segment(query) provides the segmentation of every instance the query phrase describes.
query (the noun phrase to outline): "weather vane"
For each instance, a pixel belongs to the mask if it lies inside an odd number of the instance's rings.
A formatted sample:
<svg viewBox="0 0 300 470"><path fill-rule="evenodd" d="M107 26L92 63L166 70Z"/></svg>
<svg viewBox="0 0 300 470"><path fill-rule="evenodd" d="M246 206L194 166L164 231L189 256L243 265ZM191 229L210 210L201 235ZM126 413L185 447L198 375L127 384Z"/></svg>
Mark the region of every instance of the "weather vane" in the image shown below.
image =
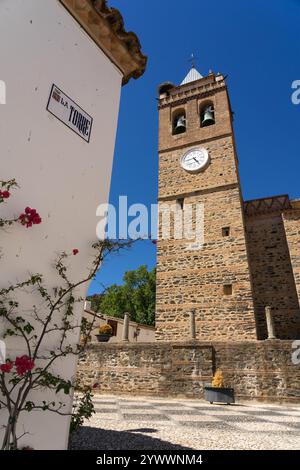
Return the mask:
<svg viewBox="0 0 300 470"><path fill-rule="evenodd" d="M192 53L190 58L189 60L190 64L191 62L192 68L195 68L196 62L198 58L198 57L195 56L194 53Z"/></svg>

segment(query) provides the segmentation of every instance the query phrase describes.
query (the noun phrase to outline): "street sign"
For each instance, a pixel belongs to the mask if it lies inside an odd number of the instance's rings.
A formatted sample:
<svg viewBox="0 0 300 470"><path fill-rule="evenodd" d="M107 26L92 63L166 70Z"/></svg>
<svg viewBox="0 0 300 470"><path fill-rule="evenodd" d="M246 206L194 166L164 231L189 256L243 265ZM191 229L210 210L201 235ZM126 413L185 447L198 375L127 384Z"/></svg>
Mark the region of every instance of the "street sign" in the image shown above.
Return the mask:
<svg viewBox="0 0 300 470"><path fill-rule="evenodd" d="M47 106L47 110L53 115L87 142L90 142L91 130L92 130L93 118L78 105L61 90L53 83Z"/></svg>

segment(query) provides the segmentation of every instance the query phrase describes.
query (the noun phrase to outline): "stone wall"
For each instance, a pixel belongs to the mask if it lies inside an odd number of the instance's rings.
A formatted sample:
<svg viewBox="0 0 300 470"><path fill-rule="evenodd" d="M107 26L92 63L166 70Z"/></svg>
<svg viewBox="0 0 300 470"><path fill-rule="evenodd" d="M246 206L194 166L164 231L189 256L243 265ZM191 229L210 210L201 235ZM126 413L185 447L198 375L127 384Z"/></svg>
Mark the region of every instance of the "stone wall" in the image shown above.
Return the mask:
<svg viewBox="0 0 300 470"><path fill-rule="evenodd" d="M293 365L291 360L292 350L292 341L284 340L268 340L261 341L234 343L214 343L215 359L215 366L222 369L227 380L235 389L240 400L245 400L251 398L269 401L276 401L280 400L300 402L300 365Z"/></svg>
<svg viewBox="0 0 300 470"><path fill-rule="evenodd" d="M180 148L188 145L192 146L201 140L209 141L217 136L230 135L232 131L231 122L231 110L228 101L227 89L223 77L219 77L217 82L217 77L212 75L199 81L175 88L168 97L159 100L159 152L168 151L173 148ZM200 128L200 111L204 105L209 103L213 104L215 111L216 125ZM187 125L187 132L176 135L172 135L172 122L174 114L182 110L186 113Z"/></svg>
<svg viewBox="0 0 300 470"><path fill-rule="evenodd" d="M213 350L211 344L192 346L188 344L179 345L168 343L147 343L129 344L91 344L79 362L78 376L83 383L88 385L99 384L98 391L110 393L123 393L151 395L174 395L199 396L202 390L202 384L211 380Z"/></svg>
<svg viewBox="0 0 300 470"><path fill-rule="evenodd" d="M244 202L241 197L241 193L230 102L223 77L211 74L203 79L171 89L170 93L159 96L159 204L168 207L185 207L202 203L204 210L204 245L193 250L189 249L190 240L174 236L175 216L171 217L170 237L161 236L166 224L160 216L157 252L156 339L160 341L182 341L190 339L189 313L194 309L196 325L196 340L201 341L237 341L263 339L268 337L265 316L265 306L272 306L276 337L280 339L300 339L300 200L290 201L288 195L276 196ZM187 172L180 166L180 158L193 147L205 147L210 157L210 164L202 171L195 173ZM215 124L207 127L200 127L200 109L209 102L215 108ZM186 132L172 136L172 125L174 114L183 111L186 117ZM223 236L225 227L229 229L229 236ZM230 286L229 292L225 286Z"/></svg>
<svg viewBox="0 0 300 470"><path fill-rule="evenodd" d="M184 198L184 207L189 204L202 204L204 208L204 246L195 250L189 249L190 241L185 238L174 239L174 219L172 219L170 238L166 239L159 237L157 248L156 339L160 341L180 341L189 339L189 313L192 308L195 312L197 340L231 340L256 339L256 327L252 291L245 236L243 205L241 197L233 132L231 110L225 83L222 77L216 78L213 74L204 79L172 90L171 96L159 100L159 204L176 205L177 198ZM205 147L210 157L210 163L204 171L193 173L185 171L180 164L180 158L188 149L199 146ZM208 100L215 106L215 124L208 127L200 127L200 110ZM187 129L185 133L178 135L172 135L172 116L182 108L186 111ZM232 288L232 295L223 291L229 284ZM230 235L225 237L222 228L230 228ZM163 229L162 217L158 228Z"/></svg>
<svg viewBox="0 0 300 470"><path fill-rule="evenodd" d="M221 368L228 386L233 386L238 400L257 399L271 401L300 401L300 366L291 364L292 341L268 340L266 341L220 342L170 343L161 342L157 343L90 345L80 361L78 375L82 383L90 385L97 384L97 392L104 393L161 396L182 396L196 398L203 398L203 384L210 382L215 368Z"/></svg>
<svg viewBox="0 0 300 470"><path fill-rule="evenodd" d="M283 214L283 218L285 229L286 237L289 249L290 256L293 272L298 298L300 304L300 200L297 201L292 201L292 210L286 211Z"/></svg>
<svg viewBox="0 0 300 470"><path fill-rule="evenodd" d="M215 191L211 193L188 197L184 200L188 204L202 203L204 207L204 245L202 249L194 251L188 249L189 242L185 240L160 240L158 244L157 263L156 320L156 340L171 341L180 341L190 339L189 323L189 313L191 309L195 310L197 337L198 341L218 339L256 339L256 331L251 286L245 242L239 192L238 188L227 188L222 191ZM233 289L232 295L226 295L223 290L225 284L231 284ZM224 237L221 228L230 226L230 236Z"/></svg>
<svg viewBox="0 0 300 470"><path fill-rule="evenodd" d="M265 316L265 306L271 306L274 320L276 337L283 339L295 339L300 338L300 315L299 302L296 285L300 290L300 245L299 241L300 235L299 212L296 218L293 211L274 213L270 211L262 214L256 214L251 217L246 217L246 234L249 256L250 268L253 286L253 295L257 327L258 339L265 339L267 335Z"/></svg>

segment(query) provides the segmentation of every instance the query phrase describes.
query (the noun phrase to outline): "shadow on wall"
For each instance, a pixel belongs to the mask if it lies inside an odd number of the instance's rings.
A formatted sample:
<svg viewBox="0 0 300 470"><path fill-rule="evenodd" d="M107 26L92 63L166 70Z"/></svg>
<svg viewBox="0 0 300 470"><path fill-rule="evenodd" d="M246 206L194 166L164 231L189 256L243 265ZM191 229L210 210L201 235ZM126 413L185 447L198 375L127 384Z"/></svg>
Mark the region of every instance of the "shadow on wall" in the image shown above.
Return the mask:
<svg viewBox="0 0 300 470"><path fill-rule="evenodd" d="M100 447L103 450L187 450L192 450L192 449L173 444L159 439L141 434L148 432L155 433L156 429L138 429L123 431L115 431L89 427L82 427L79 432L72 436L69 447L70 450L99 450Z"/></svg>

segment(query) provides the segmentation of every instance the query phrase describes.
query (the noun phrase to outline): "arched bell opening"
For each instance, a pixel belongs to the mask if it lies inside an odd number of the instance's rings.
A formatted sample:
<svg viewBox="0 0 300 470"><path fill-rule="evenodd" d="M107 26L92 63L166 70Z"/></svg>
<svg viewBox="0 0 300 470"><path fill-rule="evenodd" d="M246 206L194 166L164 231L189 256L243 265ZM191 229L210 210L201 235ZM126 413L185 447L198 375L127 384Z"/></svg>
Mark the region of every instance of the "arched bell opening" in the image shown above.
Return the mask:
<svg viewBox="0 0 300 470"><path fill-rule="evenodd" d="M175 135L177 135L186 132L186 114L184 109L180 109L182 110L178 110L174 113L172 121L172 134Z"/></svg>
<svg viewBox="0 0 300 470"><path fill-rule="evenodd" d="M214 107L213 103L210 102L203 105L200 111L200 127L205 127L216 124L215 123L215 114Z"/></svg>

